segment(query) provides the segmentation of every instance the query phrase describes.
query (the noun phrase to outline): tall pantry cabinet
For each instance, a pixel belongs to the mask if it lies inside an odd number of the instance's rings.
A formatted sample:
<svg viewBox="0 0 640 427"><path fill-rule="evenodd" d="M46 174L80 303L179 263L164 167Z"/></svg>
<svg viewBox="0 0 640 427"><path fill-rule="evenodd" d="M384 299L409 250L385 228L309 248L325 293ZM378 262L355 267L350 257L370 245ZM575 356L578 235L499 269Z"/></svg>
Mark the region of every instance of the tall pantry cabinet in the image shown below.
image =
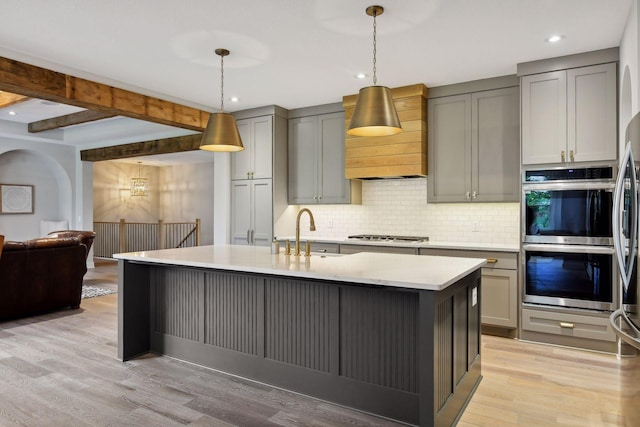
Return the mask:
<svg viewBox="0 0 640 427"><path fill-rule="evenodd" d="M277 106L271 106L234 113L245 150L231 154L231 244L269 246L274 236L273 222L287 207L287 111Z"/></svg>

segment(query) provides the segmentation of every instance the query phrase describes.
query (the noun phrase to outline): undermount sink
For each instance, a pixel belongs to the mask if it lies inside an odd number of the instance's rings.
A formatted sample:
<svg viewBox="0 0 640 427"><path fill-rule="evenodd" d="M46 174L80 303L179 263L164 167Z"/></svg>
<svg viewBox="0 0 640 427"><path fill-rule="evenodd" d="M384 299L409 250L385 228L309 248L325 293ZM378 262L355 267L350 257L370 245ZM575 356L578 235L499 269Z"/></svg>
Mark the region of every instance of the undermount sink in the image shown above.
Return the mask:
<svg viewBox="0 0 640 427"><path fill-rule="evenodd" d="M319 252L313 252L312 250L311 255L313 257L338 257L346 255L344 254L335 253Z"/></svg>

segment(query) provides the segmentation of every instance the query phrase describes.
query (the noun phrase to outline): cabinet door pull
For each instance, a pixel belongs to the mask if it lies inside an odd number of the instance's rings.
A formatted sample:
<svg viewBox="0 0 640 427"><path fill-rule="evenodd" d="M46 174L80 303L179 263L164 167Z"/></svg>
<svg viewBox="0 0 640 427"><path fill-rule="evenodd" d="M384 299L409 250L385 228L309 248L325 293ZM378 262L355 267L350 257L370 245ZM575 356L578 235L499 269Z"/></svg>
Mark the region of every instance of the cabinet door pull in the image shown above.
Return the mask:
<svg viewBox="0 0 640 427"><path fill-rule="evenodd" d="M473 191L472 195L472 199L475 199L473 200L477 199L477 192L475 191Z"/></svg>
<svg viewBox="0 0 640 427"><path fill-rule="evenodd" d="M570 150L569 154L570 156L570 161L572 162L576 161L574 159L574 150Z"/></svg>
<svg viewBox="0 0 640 427"><path fill-rule="evenodd" d="M563 328L574 329L574 323L566 322L559 322L560 327Z"/></svg>
<svg viewBox="0 0 640 427"><path fill-rule="evenodd" d="M498 262L498 259L494 258L488 258L487 260L487 264L488 263L494 264Z"/></svg>
<svg viewBox="0 0 640 427"><path fill-rule="evenodd" d="M564 162L565 162L565 152L563 149L561 152L561 161Z"/></svg>
<svg viewBox="0 0 640 427"><path fill-rule="evenodd" d="M469 200L470 198L470 192L466 192L466 199Z"/></svg>
<svg viewBox="0 0 640 427"><path fill-rule="evenodd" d="M246 238L247 244L250 244L250 231L252 230L248 229L247 232Z"/></svg>

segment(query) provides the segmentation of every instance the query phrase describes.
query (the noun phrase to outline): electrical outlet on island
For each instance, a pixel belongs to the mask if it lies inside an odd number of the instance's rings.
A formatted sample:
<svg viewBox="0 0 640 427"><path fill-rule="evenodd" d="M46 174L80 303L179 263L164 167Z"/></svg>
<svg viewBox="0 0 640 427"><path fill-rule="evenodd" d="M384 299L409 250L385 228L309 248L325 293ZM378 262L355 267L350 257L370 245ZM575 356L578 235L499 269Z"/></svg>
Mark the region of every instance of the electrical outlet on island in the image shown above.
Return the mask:
<svg viewBox="0 0 640 427"><path fill-rule="evenodd" d="M472 232L479 232L479 222L473 222L472 225Z"/></svg>

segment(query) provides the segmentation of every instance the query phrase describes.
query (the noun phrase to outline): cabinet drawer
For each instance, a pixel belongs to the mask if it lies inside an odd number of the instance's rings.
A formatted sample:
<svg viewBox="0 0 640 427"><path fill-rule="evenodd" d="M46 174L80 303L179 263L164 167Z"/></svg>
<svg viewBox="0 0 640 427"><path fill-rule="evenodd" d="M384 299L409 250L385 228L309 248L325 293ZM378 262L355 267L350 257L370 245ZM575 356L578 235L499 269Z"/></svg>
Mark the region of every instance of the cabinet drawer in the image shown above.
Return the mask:
<svg viewBox="0 0 640 427"><path fill-rule="evenodd" d="M489 268L517 270L517 253L500 252L478 251L466 251L465 256L473 258L483 258L487 259L487 264L483 267Z"/></svg>
<svg viewBox="0 0 640 427"><path fill-rule="evenodd" d="M451 249L439 249L419 248L419 255L438 256L463 257L465 257L465 251L461 250Z"/></svg>
<svg viewBox="0 0 640 427"><path fill-rule="evenodd" d="M597 340L615 342L616 338L615 334L610 326L608 317L596 317L566 313L556 312L551 312L527 309L522 309L522 329L527 330L563 336Z"/></svg>

